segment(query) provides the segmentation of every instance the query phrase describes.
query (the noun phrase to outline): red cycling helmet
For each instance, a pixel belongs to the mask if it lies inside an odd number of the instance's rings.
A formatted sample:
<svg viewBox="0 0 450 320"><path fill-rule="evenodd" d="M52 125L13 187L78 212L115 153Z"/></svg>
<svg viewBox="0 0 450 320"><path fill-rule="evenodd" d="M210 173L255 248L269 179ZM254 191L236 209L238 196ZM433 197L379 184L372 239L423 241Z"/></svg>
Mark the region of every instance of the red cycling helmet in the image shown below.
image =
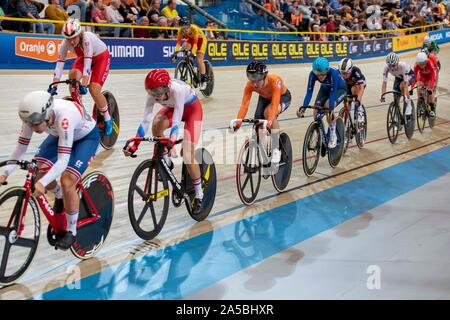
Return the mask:
<svg viewBox="0 0 450 320"><path fill-rule="evenodd" d="M164 95L168 91L170 84L170 75L166 70L162 69L155 69L150 71L146 77L145 82L145 88L150 95L155 95L159 96Z"/></svg>

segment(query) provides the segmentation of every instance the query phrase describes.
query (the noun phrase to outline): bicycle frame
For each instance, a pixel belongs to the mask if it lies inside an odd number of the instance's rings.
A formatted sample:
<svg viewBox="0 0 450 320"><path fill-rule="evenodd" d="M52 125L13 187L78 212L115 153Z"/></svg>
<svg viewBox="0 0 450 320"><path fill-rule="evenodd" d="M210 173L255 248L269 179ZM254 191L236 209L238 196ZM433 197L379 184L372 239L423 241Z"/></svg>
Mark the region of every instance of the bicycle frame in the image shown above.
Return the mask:
<svg viewBox="0 0 450 320"><path fill-rule="evenodd" d="M198 70L195 70L194 61L194 55L193 57L190 53L190 51L184 50L180 51L183 53L183 59L186 63L188 68L189 73L191 74L192 78L194 81L194 86L196 87L199 81L198 74Z"/></svg>

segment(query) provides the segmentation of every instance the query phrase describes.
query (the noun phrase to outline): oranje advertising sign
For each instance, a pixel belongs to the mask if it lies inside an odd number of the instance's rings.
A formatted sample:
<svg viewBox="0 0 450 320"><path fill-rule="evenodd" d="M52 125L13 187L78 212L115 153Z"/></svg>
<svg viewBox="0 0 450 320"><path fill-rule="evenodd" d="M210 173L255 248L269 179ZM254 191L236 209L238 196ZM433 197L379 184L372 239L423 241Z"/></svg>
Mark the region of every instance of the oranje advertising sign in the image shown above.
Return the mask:
<svg viewBox="0 0 450 320"><path fill-rule="evenodd" d="M47 62L56 62L58 55L58 50L63 40L64 39L52 38L47 38L25 37L15 37L15 54L18 56L34 59ZM67 59L75 58L77 55L68 52Z"/></svg>
<svg viewBox="0 0 450 320"><path fill-rule="evenodd" d="M393 50L395 51L399 51L417 48L422 46L424 37L428 34L426 33L418 33L420 34L404 35L406 36L397 37L393 37Z"/></svg>

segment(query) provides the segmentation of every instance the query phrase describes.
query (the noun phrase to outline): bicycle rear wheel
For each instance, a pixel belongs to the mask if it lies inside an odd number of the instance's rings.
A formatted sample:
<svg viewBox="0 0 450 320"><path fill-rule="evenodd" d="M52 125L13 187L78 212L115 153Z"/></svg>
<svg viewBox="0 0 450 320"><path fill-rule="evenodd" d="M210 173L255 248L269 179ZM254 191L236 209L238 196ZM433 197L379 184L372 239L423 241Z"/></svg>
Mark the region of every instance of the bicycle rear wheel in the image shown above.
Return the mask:
<svg viewBox="0 0 450 320"><path fill-rule="evenodd" d="M322 138L318 122L312 122L309 126L305 135L303 146L302 155L303 170L306 176L311 176L315 171L317 167L320 156L320 152L322 147Z"/></svg>
<svg viewBox="0 0 450 320"><path fill-rule="evenodd" d="M357 129L356 136L356 141L357 145L360 149L364 147L367 136L367 128L368 126L366 109L362 104L361 107L363 111L363 123L358 123L357 118L356 121L356 131Z"/></svg>
<svg viewBox="0 0 450 320"><path fill-rule="evenodd" d="M238 158L238 162L236 166L236 181L238 193L241 200L247 206L254 203L260 187L261 181L261 162L260 162L258 146L254 140L246 140L240 151ZM249 185L251 187L246 189Z"/></svg>
<svg viewBox="0 0 450 320"><path fill-rule="evenodd" d="M167 217L169 206L169 187L166 175L162 171L161 167L156 165L153 160L144 160L136 169L131 180L128 193L128 211L131 224L134 230L139 237L145 240L150 240L154 238L161 232Z"/></svg>
<svg viewBox="0 0 450 320"><path fill-rule="evenodd" d="M344 147L343 154L345 154L346 153L350 143L351 137L351 133L352 129L351 124L349 117L349 112L346 111L344 106L339 112L339 117L342 118L344 125Z"/></svg>
<svg viewBox="0 0 450 320"><path fill-rule="evenodd" d="M204 90L200 90L205 97L209 97L212 93L214 88L214 76L213 69L211 64L208 60L204 60L205 65L206 73L208 77L208 82L206 87Z"/></svg>
<svg viewBox="0 0 450 320"><path fill-rule="evenodd" d="M80 196L79 216L77 226L77 234L75 243L70 248L73 255L80 259L88 259L95 255L105 242L111 226L114 214L114 194L110 181L100 172L91 172L82 179L81 184L86 190L87 195L78 187L78 193ZM93 211L92 204L98 212L99 219L88 222L88 219L93 217L92 213Z"/></svg>
<svg viewBox="0 0 450 320"><path fill-rule="evenodd" d="M393 101L389 106L387 116L387 132L389 140L391 144L395 143L398 137L400 124L399 111L397 111L397 107Z"/></svg>
<svg viewBox="0 0 450 320"><path fill-rule="evenodd" d="M292 147L291 142L289 137L286 133L282 132L279 139L280 143L281 159L277 169L278 170L272 177L272 182L275 188L278 192L282 192L287 186L290 180L291 173L292 169Z"/></svg>
<svg viewBox="0 0 450 320"><path fill-rule="evenodd" d="M417 108L417 115L416 115L418 130L422 133L425 127L425 126L427 115L425 104L425 102L423 98L419 98Z"/></svg>
<svg viewBox="0 0 450 320"><path fill-rule="evenodd" d="M0 285L8 285L12 284L22 276L31 264L38 246L40 233L40 221L38 205L34 198L30 197L27 206L27 210L22 227L19 222L24 203L26 194L26 190L22 187L13 187L4 191L0 196L0 246L1 250L0 263ZM21 234L19 238L18 235L21 228Z"/></svg>
<svg viewBox="0 0 450 320"><path fill-rule="evenodd" d="M103 91L102 93L107 101L107 103L110 115L113 121L113 130L110 136L106 136L104 130L104 119L98 108L94 107L95 112L94 116L98 125L100 129L100 143L104 149L108 150L112 148L115 144L118 138L119 133L120 129L120 119L119 108L116 100L112 93L108 91Z"/></svg>
<svg viewBox="0 0 450 320"><path fill-rule="evenodd" d="M193 85L193 75L191 74L186 61L185 60L181 60L177 65L175 70L174 77L176 79L178 79L185 82L192 87Z"/></svg>
<svg viewBox="0 0 450 320"><path fill-rule="evenodd" d="M196 161L200 166L202 185L203 193L204 193L203 200L203 208L202 212L196 215L193 214L190 204L186 203L185 204L191 218L197 221L202 221L208 216L211 211L214 204L216 194L217 184L217 177L215 165L212 157L206 149L202 148L196 150L195 157ZM186 189L189 194L191 203L191 205L195 197L195 191L190 177L184 164L183 163L184 168L183 169L184 178L186 183Z"/></svg>
<svg viewBox="0 0 450 320"><path fill-rule="evenodd" d="M414 134L416 120L415 119L416 114L415 111L415 107L413 101L411 101L411 105L412 109L411 113L409 116L405 115L406 105L405 103L403 110L403 114L405 122L405 133L408 139L411 139Z"/></svg>
<svg viewBox="0 0 450 320"><path fill-rule="evenodd" d="M345 142L344 134L345 136L344 122L339 116L336 120L336 126L337 144L335 148L329 149L328 150L328 161L331 167L334 168L338 165L342 157L344 149Z"/></svg>

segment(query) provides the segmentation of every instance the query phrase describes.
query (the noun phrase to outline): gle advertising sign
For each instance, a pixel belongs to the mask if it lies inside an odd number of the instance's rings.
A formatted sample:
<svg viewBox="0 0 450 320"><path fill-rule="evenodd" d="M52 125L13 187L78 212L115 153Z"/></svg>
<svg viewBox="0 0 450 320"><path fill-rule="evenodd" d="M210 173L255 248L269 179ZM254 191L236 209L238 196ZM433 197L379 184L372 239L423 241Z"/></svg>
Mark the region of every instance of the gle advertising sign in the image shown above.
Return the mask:
<svg viewBox="0 0 450 320"><path fill-rule="evenodd" d="M58 57L58 51L63 39L53 38L24 37L15 36L15 52L16 56L24 57L47 62L56 62ZM77 56L69 51L67 59L75 58Z"/></svg>

